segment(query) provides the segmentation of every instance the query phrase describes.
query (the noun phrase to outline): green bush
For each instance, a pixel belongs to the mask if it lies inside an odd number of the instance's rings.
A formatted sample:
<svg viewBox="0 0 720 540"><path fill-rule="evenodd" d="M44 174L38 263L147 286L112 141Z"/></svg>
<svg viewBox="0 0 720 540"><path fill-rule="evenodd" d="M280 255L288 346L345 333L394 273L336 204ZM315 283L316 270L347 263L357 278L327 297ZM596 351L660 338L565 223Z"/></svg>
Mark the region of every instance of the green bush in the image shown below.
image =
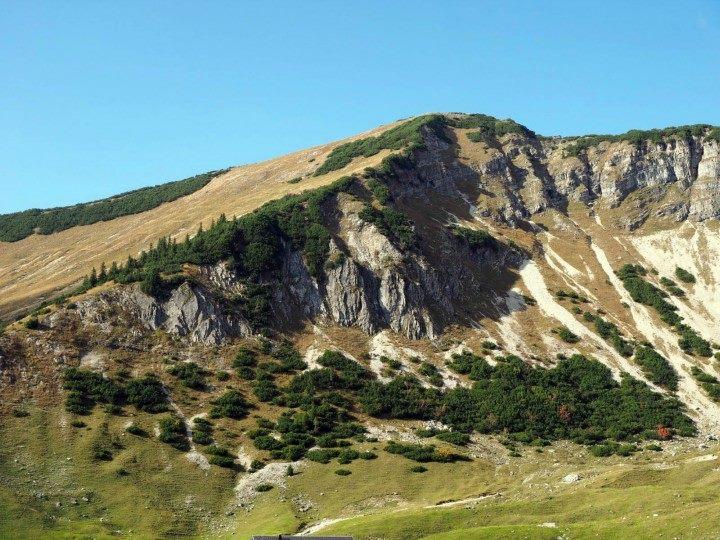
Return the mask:
<svg viewBox="0 0 720 540"><path fill-rule="evenodd" d="M31 316L25 321L24 326L28 329L32 330L36 330L40 328L40 324L38 318L34 316Z"/></svg>
<svg viewBox="0 0 720 540"><path fill-rule="evenodd" d="M336 449L314 449L316 450L311 450L306 453L306 457L308 460L324 464L328 463L339 455L340 450Z"/></svg>
<svg viewBox="0 0 720 540"><path fill-rule="evenodd" d="M82 415L90 414L96 403L101 403L120 406L126 401L126 389L114 380L104 378L101 374L76 368L68 368L63 374L63 388L69 391L66 401L66 409L70 412Z"/></svg>
<svg viewBox="0 0 720 540"><path fill-rule="evenodd" d="M335 474L341 476L347 476L351 474L351 471L346 469L337 469L336 471L335 469Z"/></svg>
<svg viewBox="0 0 720 540"><path fill-rule="evenodd" d="M137 425L133 423L126 428L127 432L134 435L142 437L149 437L149 436L148 432Z"/></svg>
<svg viewBox="0 0 720 540"><path fill-rule="evenodd" d="M255 490L258 492L265 492L269 491L273 489L273 485L265 483L256 486Z"/></svg>
<svg viewBox="0 0 720 540"><path fill-rule="evenodd" d="M666 301L667 294L653 285L646 281L643 277L646 273L645 269L638 265L625 264L617 273L618 276L634 301L654 308L658 313L663 321L674 326L680 323L681 317L676 313L677 307Z"/></svg>
<svg viewBox="0 0 720 540"><path fill-rule="evenodd" d="M439 440L460 446L466 446L470 443L470 439L469 435L460 432L450 431L445 431L437 433L435 437Z"/></svg>
<svg viewBox="0 0 720 540"><path fill-rule="evenodd" d="M678 376L675 370L667 360L653 349L648 347L638 347L635 353L635 361L639 364L650 381L673 391L677 390L678 384Z"/></svg>
<svg viewBox="0 0 720 540"><path fill-rule="evenodd" d="M393 441L389 441L385 447L385 451L394 454L401 455L409 459L420 462L441 462L446 463L460 461L469 461L468 457L453 453L437 451L435 445L406 444Z"/></svg>
<svg viewBox="0 0 720 540"><path fill-rule="evenodd" d="M711 399L717 402L720 402L720 381L715 377L707 373L696 366L692 366L691 373L700 384L703 389L707 392Z"/></svg>
<svg viewBox="0 0 720 540"><path fill-rule="evenodd" d="M555 331L562 340L566 342L571 344L579 342L580 338L566 327L562 326L563 327L558 327Z"/></svg>
<svg viewBox="0 0 720 540"><path fill-rule="evenodd" d="M383 234L398 244L399 247L405 249L413 245L415 241L415 231L412 222L401 212L389 207L384 207L379 210L368 204L367 203L358 215L363 221L374 224L380 231Z"/></svg>
<svg viewBox="0 0 720 540"><path fill-rule="evenodd" d="M688 354L692 354L704 357L711 357L713 354L712 348L710 343L699 335L696 331L687 325L679 323L676 328L680 335L678 342L679 346Z"/></svg>
<svg viewBox="0 0 720 540"><path fill-rule="evenodd" d="M168 416L160 419L160 431L159 440L181 451L186 451L190 449L190 445L187 436L184 421L176 416Z"/></svg>
<svg viewBox="0 0 720 540"><path fill-rule="evenodd" d="M239 390L232 389L227 391L213 402L210 413L210 417L215 418L219 418L224 417L239 420L247 416L250 406L243 395Z"/></svg>
<svg viewBox="0 0 720 540"><path fill-rule="evenodd" d="M459 226L453 226L452 231L454 236L463 240L472 248L477 249L496 249L500 246L498 242L491 234L484 230L471 229Z"/></svg>
<svg viewBox="0 0 720 540"><path fill-rule="evenodd" d="M630 343L623 338L621 333L616 325L603 319L599 315L595 316L586 311L583 316L587 320L594 323L596 332L604 339L610 342L614 349L624 357L631 357L635 348Z"/></svg>
<svg viewBox="0 0 720 540"><path fill-rule="evenodd" d="M167 410L167 395L164 387L161 381L153 374L148 374L142 378L131 380L126 386L127 398L127 402L133 405L140 410L151 413L158 413Z"/></svg>
<svg viewBox="0 0 720 540"><path fill-rule="evenodd" d="M182 385L192 389L199 390L205 389L207 384L206 379L207 371L194 362L183 362L171 367L168 371L169 373L180 380Z"/></svg>
<svg viewBox="0 0 720 540"><path fill-rule="evenodd" d="M693 284L697 281L694 275L688 271L680 267L676 267L675 272L676 277L682 281L689 284Z"/></svg>
<svg viewBox="0 0 720 540"><path fill-rule="evenodd" d="M204 418L199 417L194 419L191 431L193 443L205 445L211 445L213 441L212 435L213 431L213 424Z"/></svg>

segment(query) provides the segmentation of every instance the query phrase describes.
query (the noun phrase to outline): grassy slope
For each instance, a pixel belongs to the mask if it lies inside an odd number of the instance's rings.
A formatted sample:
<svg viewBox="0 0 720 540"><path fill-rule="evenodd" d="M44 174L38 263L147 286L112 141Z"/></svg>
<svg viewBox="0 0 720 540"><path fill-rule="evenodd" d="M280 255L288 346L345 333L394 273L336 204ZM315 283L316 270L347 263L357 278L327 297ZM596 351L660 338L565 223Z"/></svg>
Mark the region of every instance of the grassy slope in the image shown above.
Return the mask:
<svg viewBox="0 0 720 540"><path fill-rule="evenodd" d="M717 460L686 462L691 453L682 450L679 454L645 452L631 458L594 459L574 445L559 444L540 454L525 448L523 457L498 466L484 459L455 464L427 464L428 472L419 475L408 471L414 463L378 450L379 459L340 466L312 464L287 481L287 490L276 488L257 497L250 512L240 509L225 515L232 501L235 478L228 471L214 467L206 473L187 461L183 454L153 440L121 434L128 418L110 417L110 431L119 435L125 445L112 462L91 463L88 449L106 415L99 410L86 420L89 428L60 427L68 419L63 412L34 410L29 418L8 418L0 432L0 537L29 538L111 537L115 531L141 538L175 535L245 538L258 533L292 532L326 518L361 516L329 525L321 533L349 533L358 538L448 538L557 537L561 532L573 537L708 537L720 529ZM433 509L436 503L499 493L478 503ZM300 513L292 501L297 495L312 501L313 509ZM133 418L150 432L157 417L140 415ZM565 485L560 479L571 472L581 472L581 482ZM353 473L342 478L333 472L342 466ZM665 462L673 468L661 471L652 463ZM538 527L545 522L556 522L557 528ZM129 471L129 476L118 477L120 467ZM364 446L381 448L381 443L368 443Z"/></svg>

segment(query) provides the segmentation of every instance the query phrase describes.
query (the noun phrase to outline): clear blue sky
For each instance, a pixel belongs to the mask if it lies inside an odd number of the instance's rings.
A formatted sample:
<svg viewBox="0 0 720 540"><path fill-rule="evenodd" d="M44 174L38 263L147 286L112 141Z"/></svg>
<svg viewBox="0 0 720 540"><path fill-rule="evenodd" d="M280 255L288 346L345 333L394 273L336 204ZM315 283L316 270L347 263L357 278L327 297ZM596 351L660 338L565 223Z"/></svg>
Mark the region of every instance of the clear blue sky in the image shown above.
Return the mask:
<svg viewBox="0 0 720 540"><path fill-rule="evenodd" d="M0 6L0 212L69 204L232 165L260 160L339 138L403 117L430 111L482 112L515 119L542 134L600 133L690 123L720 123L720 1L524 2L379 2L315 2L310 0L281 2L80 2L4 0Z"/></svg>

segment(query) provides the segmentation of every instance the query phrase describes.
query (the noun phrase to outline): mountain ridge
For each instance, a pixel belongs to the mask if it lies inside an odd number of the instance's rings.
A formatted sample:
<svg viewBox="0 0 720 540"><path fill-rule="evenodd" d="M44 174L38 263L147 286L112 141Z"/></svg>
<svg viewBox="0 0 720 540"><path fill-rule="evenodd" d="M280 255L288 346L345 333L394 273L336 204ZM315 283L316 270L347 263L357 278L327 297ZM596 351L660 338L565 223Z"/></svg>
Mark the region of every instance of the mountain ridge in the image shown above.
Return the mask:
<svg viewBox="0 0 720 540"><path fill-rule="evenodd" d="M391 532L395 506L410 512L427 533L453 530L426 524L443 512L457 524L463 521L446 503L479 504L472 512L501 508L500 496L515 504L556 491L563 502L610 492L603 482L656 487L682 521L669 485L659 481L662 470L705 471L714 463L720 424L720 325L719 213L720 150L709 129L672 132L659 142L652 137L602 141L566 156L568 141L544 140L518 124L483 116L428 116L341 144L314 155L302 153L289 165L261 171L253 187L276 186L255 198L244 213L220 213L240 175L229 171L197 192L215 191L204 212L214 216L199 229L145 237L142 250L120 261L98 254L81 284L7 327L0 336L1 410L6 419L8 485L42 516L55 511L69 529L98 526L98 515L62 502L59 508L27 491L28 472L55 463L48 436L79 484L53 473L50 497L65 501L88 489L121 529L204 536L264 531L343 530L361 522L360 536L408 537L408 524ZM142 519L127 512L139 489L170 501ZM341 508L316 493L339 489L348 503ZM538 533L537 514L521 520L529 534ZM211 510L200 517L189 496ZM211 498L201 493L208 482L217 487ZM338 168L314 177L324 162ZM578 526L595 533L601 527L584 521ZM23 465L12 465L11 452L18 453ZM690 477L687 489L704 489ZM281 511L282 523L266 518ZM473 489L457 486L460 475Z"/></svg>

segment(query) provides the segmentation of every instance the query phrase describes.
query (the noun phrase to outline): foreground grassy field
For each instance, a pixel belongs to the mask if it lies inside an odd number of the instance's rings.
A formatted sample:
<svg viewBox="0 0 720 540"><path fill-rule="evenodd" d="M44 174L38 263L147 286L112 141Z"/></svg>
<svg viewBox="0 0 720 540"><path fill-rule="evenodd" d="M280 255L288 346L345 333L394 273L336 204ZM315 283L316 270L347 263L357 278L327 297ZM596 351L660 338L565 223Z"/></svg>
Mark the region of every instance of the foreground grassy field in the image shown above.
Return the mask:
<svg viewBox="0 0 720 540"><path fill-rule="evenodd" d="M82 429L70 426L64 412L35 410L26 418L5 418L0 433L0 538L13 538L208 537L247 538L252 534L302 531L312 525L315 532L352 534L355 538L555 538L563 535L567 538L713 538L720 532L720 474L715 447L696 449L698 442L672 443L661 452L644 451L628 458L594 458L578 445L558 444L539 452L527 447L520 458L512 458L493 440L482 441L484 457L454 464L426 463L426 473L410 472L415 463L383 451L383 443L364 443L364 449L374 449L379 458L345 465L312 463L298 466L296 476L281 478L274 488L239 506L235 497L235 483L244 476L216 467L204 472L178 451L158 442L152 435L155 416L137 416L132 419L150 431L148 439L123 433L129 419L96 412ZM92 442L108 435L119 443L113 461L94 462L90 459ZM347 477L334 474L340 467L351 472ZM244 444L242 433L237 435L237 444Z"/></svg>

